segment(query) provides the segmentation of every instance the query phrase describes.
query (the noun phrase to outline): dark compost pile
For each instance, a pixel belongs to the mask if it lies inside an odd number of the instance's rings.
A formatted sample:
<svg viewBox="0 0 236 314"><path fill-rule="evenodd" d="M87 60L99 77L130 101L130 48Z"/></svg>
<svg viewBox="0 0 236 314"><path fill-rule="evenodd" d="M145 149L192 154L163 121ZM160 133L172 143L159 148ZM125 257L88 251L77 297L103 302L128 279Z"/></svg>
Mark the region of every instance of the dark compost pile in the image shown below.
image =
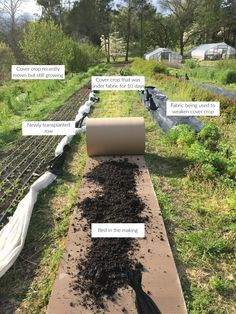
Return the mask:
<svg viewBox="0 0 236 314"><path fill-rule="evenodd" d="M127 287L127 273L130 269L137 268L142 268L142 264L137 261L132 255L138 248L138 243L136 239L130 238L91 238L91 245L88 249L84 259L78 263L78 274L73 289L79 292L83 297L83 305L86 307L104 308L104 297L112 299L118 288ZM103 189L95 192L94 198L87 198L77 204L82 211L82 218L86 218L89 225L92 223L142 223L148 221L148 217L142 214L145 205L137 194L135 178L139 173L139 169L136 164L130 163L125 159L118 161L110 161L104 162L95 167L86 177L86 179L100 186Z"/></svg>

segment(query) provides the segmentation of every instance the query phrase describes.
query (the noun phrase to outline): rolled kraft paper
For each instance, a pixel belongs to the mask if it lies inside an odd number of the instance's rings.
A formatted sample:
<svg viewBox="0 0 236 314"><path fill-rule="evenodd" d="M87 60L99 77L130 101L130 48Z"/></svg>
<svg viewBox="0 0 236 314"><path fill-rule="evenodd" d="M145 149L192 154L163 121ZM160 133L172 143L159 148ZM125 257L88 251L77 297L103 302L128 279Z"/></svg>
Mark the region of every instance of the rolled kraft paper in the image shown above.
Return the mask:
<svg viewBox="0 0 236 314"><path fill-rule="evenodd" d="M136 117L132 118L89 118L87 121L87 151L89 156L122 155L137 155L144 154L145 146L145 133L144 118L140 117Z"/></svg>

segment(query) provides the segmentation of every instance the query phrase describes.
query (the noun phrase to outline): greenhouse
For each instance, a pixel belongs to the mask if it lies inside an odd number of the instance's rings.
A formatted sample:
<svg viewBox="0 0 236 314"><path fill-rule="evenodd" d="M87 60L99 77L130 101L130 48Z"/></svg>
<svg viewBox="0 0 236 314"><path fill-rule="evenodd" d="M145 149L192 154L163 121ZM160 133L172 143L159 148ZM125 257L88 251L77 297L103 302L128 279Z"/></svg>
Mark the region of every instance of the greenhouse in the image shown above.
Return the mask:
<svg viewBox="0 0 236 314"><path fill-rule="evenodd" d="M182 62L182 56L174 52L167 48L156 48L156 49L150 52L145 54L144 57L147 60L167 61L170 62Z"/></svg>
<svg viewBox="0 0 236 314"><path fill-rule="evenodd" d="M195 58L201 60L216 60L234 58L236 55L236 49L230 46L223 42L222 43L218 43L204 44L201 45L192 49L189 53L190 57Z"/></svg>

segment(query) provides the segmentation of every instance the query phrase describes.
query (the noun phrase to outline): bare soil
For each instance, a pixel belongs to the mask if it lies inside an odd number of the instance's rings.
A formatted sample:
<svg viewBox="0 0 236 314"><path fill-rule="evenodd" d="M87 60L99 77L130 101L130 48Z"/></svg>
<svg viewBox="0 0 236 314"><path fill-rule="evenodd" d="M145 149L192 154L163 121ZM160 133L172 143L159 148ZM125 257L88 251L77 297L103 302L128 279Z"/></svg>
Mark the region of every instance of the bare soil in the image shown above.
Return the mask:
<svg viewBox="0 0 236 314"><path fill-rule="evenodd" d="M127 278L127 274L130 269L138 268L142 269L142 264L136 259L131 257L138 248L138 243L136 239L132 238L91 238L91 245L87 250L86 257L79 261L77 266L78 272L73 288L75 294L82 294L83 304L86 308L97 309L104 309L104 300L107 298L112 299L117 290L122 287L127 287L128 282ZM148 221L148 217L141 214L145 208L144 203L137 194L135 178L139 173L138 165L130 163L124 158L119 161L110 161L104 162L95 167L91 172L86 175L87 180L97 184L101 189L96 190L93 198L86 198L77 204L82 212L82 219L86 218L89 226L92 223L140 223Z"/></svg>

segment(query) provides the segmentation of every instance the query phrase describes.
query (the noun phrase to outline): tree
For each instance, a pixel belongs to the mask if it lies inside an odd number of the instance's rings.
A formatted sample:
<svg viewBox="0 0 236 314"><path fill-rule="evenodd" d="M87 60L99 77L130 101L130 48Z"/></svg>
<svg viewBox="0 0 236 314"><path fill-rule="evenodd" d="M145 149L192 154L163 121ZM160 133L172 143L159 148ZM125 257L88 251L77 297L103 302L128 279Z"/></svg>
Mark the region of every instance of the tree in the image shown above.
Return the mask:
<svg viewBox="0 0 236 314"><path fill-rule="evenodd" d="M11 28L13 29L16 27L16 23L17 15L19 12L19 10L23 2L23 0L10 0L6 1L4 0L0 0L0 12L5 15L7 16L10 21Z"/></svg>
<svg viewBox="0 0 236 314"><path fill-rule="evenodd" d="M123 38L121 37L119 37L119 33L117 32L115 32L110 35L110 54L113 59L114 63L117 58L117 57L121 57L125 55L125 42Z"/></svg>
<svg viewBox="0 0 236 314"><path fill-rule="evenodd" d="M60 21L61 11L62 11L61 0L37 0L38 5L42 6L42 17L47 20L49 20Z"/></svg>
<svg viewBox="0 0 236 314"><path fill-rule="evenodd" d="M230 44L234 47L236 46L236 4L235 0L225 0L223 3L222 8L223 12L222 17L223 22L224 20L222 32L223 34L223 40Z"/></svg>
<svg viewBox="0 0 236 314"><path fill-rule="evenodd" d="M13 53L11 49L4 43L0 42L0 80L9 79L10 79L11 67L11 65L15 63L15 58Z"/></svg>
<svg viewBox="0 0 236 314"><path fill-rule="evenodd" d="M78 44L74 42L73 49L73 57L69 63L68 69L72 72L76 72L87 71L89 67L89 66L97 64L102 62L103 56L101 49L90 44L82 44L78 45Z"/></svg>
<svg viewBox="0 0 236 314"><path fill-rule="evenodd" d="M184 33L187 32L190 27L194 21L197 8L201 5L201 1L191 0L161 0L160 3L163 9L165 9L172 14L173 14L177 22L179 31L179 40L180 54L183 55L184 51L184 47L186 43L186 41L184 41Z"/></svg>
<svg viewBox="0 0 236 314"><path fill-rule="evenodd" d="M199 38L199 42L203 40L206 42L224 41L233 46L235 46L236 42L236 2L233 0L213 0L209 1L205 0L202 0L202 4L200 8L199 6L197 21L199 30L202 30L201 35Z"/></svg>
<svg viewBox="0 0 236 314"><path fill-rule="evenodd" d="M110 41L104 36L106 35L102 35L100 39L101 41L101 47L102 49L105 53L106 58L108 63L110 62Z"/></svg>
<svg viewBox="0 0 236 314"><path fill-rule="evenodd" d="M42 21L38 22L32 22L28 24L25 30L23 39L20 44L24 55L27 61L33 64L51 65L54 64L63 64L67 65L73 57L73 41L64 34L61 28L52 21Z"/></svg>
<svg viewBox="0 0 236 314"><path fill-rule="evenodd" d="M126 5L120 8L119 12L116 15L117 29L121 35L125 38L126 42L126 52L125 61L128 61L129 54L133 44L137 47L137 41L139 46L138 49L140 55L143 55L144 47L145 43L144 42L144 34L146 30L145 26L147 21L150 19L149 13L153 14L155 11L154 7L150 4L148 0L124 0Z"/></svg>
<svg viewBox="0 0 236 314"><path fill-rule="evenodd" d="M205 0L201 0L201 6L198 7L196 11L196 16L195 23L191 27L189 34L193 33L191 40L194 36L196 41L197 38L199 42L214 42L220 40L220 38L218 34L221 29L224 23L222 17L222 13L223 13L221 5L222 5L222 0L213 0L209 1Z"/></svg>
<svg viewBox="0 0 236 314"><path fill-rule="evenodd" d="M111 18L110 20L112 10L111 9L112 0L96 0L96 3L98 23L97 23L99 31L100 34L104 34L105 40L107 43L107 51L108 49L107 57L108 55L107 61L109 64L110 60L110 28ZM101 22L102 20L102 24Z"/></svg>
<svg viewBox="0 0 236 314"><path fill-rule="evenodd" d="M145 21L145 29L143 43L144 41L144 49L146 52L153 49L157 47L166 47L170 48L175 49L178 43L178 27L177 27L175 18L172 15L166 16L161 15L163 14L157 13L155 15Z"/></svg>
<svg viewBox="0 0 236 314"><path fill-rule="evenodd" d="M138 29L133 27L134 13L135 6L136 2L135 0L124 0L125 6L119 6L119 10L116 14L116 22L115 31L119 31L120 35L125 38L126 44L126 48L125 61L128 61L129 54L130 48L130 43L134 36L135 30L138 34Z"/></svg>
<svg viewBox="0 0 236 314"><path fill-rule="evenodd" d="M105 52L107 59L109 61L111 56L114 62L115 62L118 56L119 57L125 56L126 49L126 45L124 39L121 37L120 37L118 32L113 32L115 33L111 33L109 39L109 49L108 46L108 41L103 34L101 37L101 44L102 48ZM108 52L109 54L109 56L107 56Z"/></svg>
<svg viewBox="0 0 236 314"><path fill-rule="evenodd" d="M76 40L82 36L87 38L92 43L96 45L100 45L100 38L102 34L109 40L110 24L111 0L83 0L74 2L73 8L68 13L66 17L65 24L65 32L73 36Z"/></svg>
<svg viewBox="0 0 236 314"><path fill-rule="evenodd" d="M19 59L20 55L18 47L18 43L20 36L20 22L18 21L20 13L20 9L24 1L25 0L0 0L0 12L1 18L2 20L1 25L5 30L5 36L7 41L14 52L14 53Z"/></svg>
<svg viewBox="0 0 236 314"><path fill-rule="evenodd" d="M153 17L153 13L155 13L155 11L154 7L150 4L148 0L135 0L134 3L136 13L138 20L139 27L139 31L140 51L140 55L142 58L144 51L144 30L146 30L145 25L147 24L144 22L149 20Z"/></svg>
<svg viewBox="0 0 236 314"><path fill-rule="evenodd" d="M131 30L131 21L132 3L133 5L132 0L126 0L127 4L128 4L127 13L127 28L126 45L126 50L125 61L128 61L129 53L130 42Z"/></svg>

